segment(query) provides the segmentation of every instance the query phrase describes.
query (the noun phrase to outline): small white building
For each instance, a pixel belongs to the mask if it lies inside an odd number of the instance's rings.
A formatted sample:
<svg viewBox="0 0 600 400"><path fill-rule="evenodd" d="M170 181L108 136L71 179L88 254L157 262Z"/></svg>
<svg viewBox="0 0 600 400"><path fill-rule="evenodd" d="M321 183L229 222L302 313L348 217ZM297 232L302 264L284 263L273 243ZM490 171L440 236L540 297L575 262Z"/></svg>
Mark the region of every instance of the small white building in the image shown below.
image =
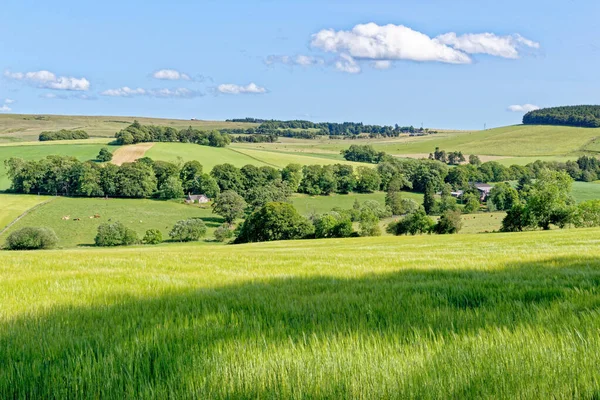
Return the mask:
<svg viewBox="0 0 600 400"><path fill-rule="evenodd" d="M197 203L200 204L207 203L211 200L208 197L202 194L200 195L194 195L188 194L186 198L186 203L191 204Z"/></svg>

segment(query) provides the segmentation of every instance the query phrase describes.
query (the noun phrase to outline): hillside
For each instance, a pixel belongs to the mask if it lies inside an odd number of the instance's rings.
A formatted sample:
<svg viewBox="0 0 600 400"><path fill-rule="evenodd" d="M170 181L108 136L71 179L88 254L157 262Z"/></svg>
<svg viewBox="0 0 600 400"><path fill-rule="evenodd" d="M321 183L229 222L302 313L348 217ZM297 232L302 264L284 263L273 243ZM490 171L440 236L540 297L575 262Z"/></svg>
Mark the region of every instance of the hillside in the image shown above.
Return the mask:
<svg viewBox="0 0 600 400"><path fill-rule="evenodd" d="M600 324L597 313L600 266L600 229L509 234L370 238L302 241L233 246L178 245L138 248L61 250L38 252L0 252L0 360L0 398L61 398L74 397L123 398L243 398L593 398L597 395L600 358Z"/></svg>
<svg viewBox="0 0 600 400"><path fill-rule="evenodd" d="M244 128L258 125L256 124L240 123L217 121L199 121L155 118L112 116L78 116L42 115L0 114L0 143L5 142L32 141L37 140L40 133L44 131L53 131L63 129L78 129L86 131L92 137L114 137L115 133L131 124L134 120L138 120L141 124L170 126L181 129L191 126L202 130Z"/></svg>

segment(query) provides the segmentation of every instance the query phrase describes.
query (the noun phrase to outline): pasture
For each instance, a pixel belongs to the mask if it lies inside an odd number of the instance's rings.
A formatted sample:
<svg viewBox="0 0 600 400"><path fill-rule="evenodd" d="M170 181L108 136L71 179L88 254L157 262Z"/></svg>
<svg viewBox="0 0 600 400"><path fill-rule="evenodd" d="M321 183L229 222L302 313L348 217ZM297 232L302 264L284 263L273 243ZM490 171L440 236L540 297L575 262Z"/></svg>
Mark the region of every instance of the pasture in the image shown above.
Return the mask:
<svg viewBox="0 0 600 400"><path fill-rule="evenodd" d="M213 214L210 206L187 205L172 201L164 201L141 199L66 198L60 197L47 204L41 206L32 211L9 229L0 238L2 244L7 235L14 231L28 226L53 228L59 238L59 247L67 247L86 246L93 245L98 226L103 223L118 221L135 230L141 239L147 229L158 229L162 232L164 241L169 239L168 233L177 221L189 218L199 218L203 219L208 228L206 239L212 239L214 230L223 222L221 217ZM25 198L37 199L37 196L18 196ZM1 199L12 197L4 195ZM97 214L101 218L92 218Z"/></svg>
<svg viewBox="0 0 600 400"><path fill-rule="evenodd" d="M236 246L186 245L113 249L85 249L0 253L0 360L0 398L528 398L594 398L600 396L600 319L597 312L600 301L600 229L507 234L369 238L268 243Z"/></svg>
<svg viewBox="0 0 600 400"><path fill-rule="evenodd" d="M51 199L53 197L28 195L16 195L0 194L0 233L4 230L6 226L33 207Z"/></svg>

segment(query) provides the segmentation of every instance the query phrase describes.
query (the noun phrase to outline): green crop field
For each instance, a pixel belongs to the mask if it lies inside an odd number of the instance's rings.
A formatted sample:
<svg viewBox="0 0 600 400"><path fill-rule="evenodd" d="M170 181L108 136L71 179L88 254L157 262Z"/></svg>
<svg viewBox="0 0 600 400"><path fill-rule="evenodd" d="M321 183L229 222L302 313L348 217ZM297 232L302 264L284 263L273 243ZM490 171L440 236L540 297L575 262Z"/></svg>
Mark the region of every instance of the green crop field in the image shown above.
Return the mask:
<svg viewBox="0 0 600 400"><path fill-rule="evenodd" d="M6 231L0 238L1 243L10 232L28 226L37 226L53 228L59 238L59 247L73 247L83 245L93 245L98 225L111 221L119 221L136 231L141 239L147 229L158 229L162 232L164 240L169 240L168 233L176 222L183 219L196 217L204 220L208 228L206 239L212 239L214 229L224 221L218 216L213 214L209 206L186 205L170 201L162 201L131 199L74 198L59 197L47 204L42 205L31 212ZM20 196L32 203L38 196ZM101 218L90 218L98 214ZM5 194L0 201L5 198L10 196ZM68 220L62 218L69 216Z"/></svg>
<svg viewBox="0 0 600 400"><path fill-rule="evenodd" d="M27 211L33 207L46 201L53 197L26 195L16 195L0 194L0 232L5 229L5 227Z"/></svg>
<svg viewBox="0 0 600 400"><path fill-rule="evenodd" d="M0 253L0 398L557 398L597 398L600 394L600 317L600 229L505 234L368 238L268 243L236 246L184 245L114 249L85 249Z"/></svg>
<svg viewBox="0 0 600 400"><path fill-rule="evenodd" d="M600 199L600 182L573 182L572 194L577 202L581 202L589 200L596 200Z"/></svg>
<svg viewBox="0 0 600 400"><path fill-rule="evenodd" d="M348 209L352 208L355 201L357 200L361 203L368 200L374 200L380 202L383 206L385 203L385 193L380 192L365 194L353 193L346 195L335 194L327 196L312 196L297 194L293 196L291 202L299 212L305 215L318 214L330 211L334 208L339 207L343 209ZM418 193L403 192L403 197L415 200L420 205L423 201L423 195Z"/></svg>
<svg viewBox="0 0 600 400"><path fill-rule="evenodd" d="M73 144L66 142L54 142L36 145L27 144L25 145L0 146L0 190L4 190L10 188L10 181L7 176L4 161L12 157L18 157L27 160L38 160L44 158L49 155L58 155L75 157L82 161L95 159L102 147L108 147L110 151L114 151L117 147L99 143L87 144L83 144L81 140L78 144Z"/></svg>
<svg viewBox="0 0 600 400"><path fill-rule="evenodd" d="M76 129L85 130L91 137L114 137L115 133L131 124L134 120L138 120L141 124L148 124L170 126L181 129L191 126L199 129L208 130L227 128L245 128L255 126L257 124L235 123L220 121L198 121L154 118L114 116L77 116L41 115L1 114L0 119L0 142L31 141L36 140L42 131L53 131L63 129Z"/></svg>

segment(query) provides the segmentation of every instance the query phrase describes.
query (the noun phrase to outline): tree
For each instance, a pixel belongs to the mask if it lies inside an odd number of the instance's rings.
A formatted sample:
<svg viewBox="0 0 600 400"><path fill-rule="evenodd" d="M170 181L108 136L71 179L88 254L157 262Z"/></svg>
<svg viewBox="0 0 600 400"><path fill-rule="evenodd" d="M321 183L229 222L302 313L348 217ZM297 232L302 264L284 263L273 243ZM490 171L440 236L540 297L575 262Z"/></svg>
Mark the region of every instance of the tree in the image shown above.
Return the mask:
<svg viewBox="0 0 600 400"><path fill-rule="evenodd" d="M375 214L379 219L384 218L391 217L392 213L390 209L384 206L379 202L375 200L366 200L361 207L361 211L368 210Z"/></svg>
<svg viewBox="0 0 600 400"><path fill-rule="evenodd" d="M349 217L334 211L320 215L313 221L316 238L349 237L353 234L352 222Z"/></svg>
<svg viewBox="0 0 600 400"><path fill-rule="evenodd" d="M207 174L202 174L194 180L192 192L206 195L209 198L213 199L217 197L220 192L220 189L216 180L211 176Z"/></svg>
<svg viewBox="0 0 600 400"><path fill-rule="evenodd" d="M408 214L403 218L401 220L390 223L387 228L387 232L396 235L415 235L419 234L430 233L436 223L429 217L428 217L423 207L419 207L418 209Z"/></svg>
<svg viewBox="0 0 600 400"><path fill-rule="evenodd" d="M238 236L234 243L238 243L261 242L265 241L301 239L314 234L314 227L307 219L300 215L292 205L287 203L270 202L249 216L242 225Z"/></svg>
<svg viewBox="0 0 600 400"><path fill-rule="evenodd" d="M206 234L207 229L205 223L201 219L197 218L190 218L192 219L182 220L177 222L172 229L169 235L173 241L180 242L184 242L197 241Z"/></svg>
<svg viewBox="0 0 600 400"><path fill-rule="evenodd" d="M269 202L288 202L292 193L287 183L280 181L271 182L265 185L252 188L247 191L246 190L245 199L250 206L254 209L259 209Z"/></svg>
<svg viewBox="0 0 600 400"><path fill-rule="evenodd" d="M472 154L470 155L469 156L469 164L476 166L482 165L481 164L481 162L480 158L476 155Z"/></svg>
<svg viewBox="0 0 600 400"><path fill-rule="evenodd" d="M347 194L351 192L355 189L357 183L353 168L351 165L335 164L334 167L334 175L337 181L337 192L343 194Z"/></svg>
<svg viewBox="0 0 600 400"><path fill-rule="evenodd" d="M385 198L385 204L391 211L393 215L402 215L405 211L403 206L404 206L403 200L401 192L395 191L388 191Z"/></svg>
<svg viewBox="0 0 600 400"><path fill-rule="evenodd" d="M511 209L513 206L519 202L519 195L516 189L512 188L508 183L499 183L494 186L490 192L489 197L487 201L492 203L497 210L504 211Z"/></svg>
<svg viewBox="0 0 600 400"><path fill-rule="evenodd" d="M136 232L117 221L118 222L101 224L97 229L97 234L95 238L95 242L96 246L101 246L105 247L127 245L131 245L138 242L138 238Z"/></svg>
<svg viewBox="0 0 600 400"><path fill-rule="evenodd" d="M55 247L58 242L58 238L56 234L52 229L43 227L26 227L13 232L7 237L6 244L6 249L11 250L28 250L47 249Z"/></svg>
<svg viewBox="0 0 600 400"><path fill-rule="evenodd" d="M372 210L368 208L364 208L360 213L359 222L359 234L364 237L369 236L381 236L381 230L379 226L379 217Z"/></svg>
<svg viewBox="0 0 600 400"><path fill-rule="evenodd" d="M466 193L464 194L463 195L463 201L465 204L463 211L466 214L471 214L476 212L479 211L480 207L480 200L479 196L473 193Z"/></svg>
<svg viewBox="0 0 600 400"><path fill-rule="evenodd" d="M161 243L163 240L162 234L160 230L156 229L151 229L147 230L142 240L143 243L146 244L151 245L155 245Z"/></svg>
<svg viewBox="0 0 600 400"><path fill-rule="evenodd" d="M239 193L243 192L245 187L244 182L244 177L239 169L232 165L227 163L223 164L217 165L213 168L210 174L216 181L221 191L225 191L232 190Z"/></svg>
<svg viewBox="0 0 600 400"><path fill-rule="evenodd" d="M99 152L98 157L97 155L97 160L101 162L108 162L112 160L113 156L111 152L105 147L103 147Z"/></svg>
<svg viewBox="0 0 600 400"><path fill-rule="evenodd" d="M375 169L361 166L357 168L358 180L357 179L356 189L358 192L365 193L371 193L378 190L381 184L381 179L378 173Z"/></svg>
<svg viewBox="0 0 600 400"><path fill-rule="evenodd" d="M507 215L503 218L501 230L503 232L520 232L531 226L531 222L530 217L525 206L520 204L515 204L511 209L507 211Z"/></svg>
<svg viewBox="0 0 600 400"><path fill-rule="evenodd" d="M600 200L590 200L580 203L577 207L573 220L574 226L580 228L592 227L596 227L600 226Z"/></svg>
<svg viewBox="0 0 600 400"><path fill-rule="evenodd" d="M434 227L433 232L440 234L451 234L458 233L462 227L462 220L460 211L456 210L457 211L448 211L444 212Z"/></svg>
<svg viewBox="0 0 600 400"><path fill-rule="evenodd" d="M555 224L561 227L569 223L572 213L572 207L575 203L570 194L573 180L566 172L552 171L547 170L542 173L529 192L526 202L526 209L535 225L545 230L549 229L551 224Z"/></svg>
<svg viewBox="0 0 600 400"><path fill-rule="evenodd" d="M282 180L287 183L291 190L294 192L298 191L298 188L302 179L302 166L298 164L288 164L281 172L282 176Z"/></svg>
<svg viewBox="0 0 600 400"><path fill-rule="evenodd" d="M203 172L203 166L197 161L187 161L182 167L179 175L181 180L183 189L185 193L193 192L197 188L196 185L197 180L202 176Z"/></svg>
<svg viewBox="0 0 600 400"><path fill-rule="evenodd" d="M221 193L212 204L213 211L214 213L223 217L227 223L233 223L237 218L241 218L244 214L244 211L247 205L246 201L234 191L229 190Z"/></svg>
<svg viewBox="0 0 600 400"><path fill-rule="evenodd" d="M385 152L378 152L370 145L351 145L349 149L343 150L341 152L342 155L346 160L351 161L369 163L379 163L385 156Z"/></svg>
<svg viewBox="0 0 600 400"><path fill-rule="evenodd" d="M184 197L184 193L183 189L182 184L179 178L175 176L171 176L166 179L159 188L159 197L162 199L175 199Z"/></svg>
<svg viewBox="0 0 600 400"><path fill-rule="evenodd" d="M435 199L435 195L433 183L430 181L428 181L425 186L424 198L423 205L424 210L427 215L434 213L436 203Z"/></svg>
<svg viewBox="0 0 600 400"><path fill-rule="evenodd" d="M118 170L116 177L117 192L120 196L127 197L140 198L151 197L157 188L157 181L153 168L143 163L135 162L133 163L124 163Z"/></svg>

